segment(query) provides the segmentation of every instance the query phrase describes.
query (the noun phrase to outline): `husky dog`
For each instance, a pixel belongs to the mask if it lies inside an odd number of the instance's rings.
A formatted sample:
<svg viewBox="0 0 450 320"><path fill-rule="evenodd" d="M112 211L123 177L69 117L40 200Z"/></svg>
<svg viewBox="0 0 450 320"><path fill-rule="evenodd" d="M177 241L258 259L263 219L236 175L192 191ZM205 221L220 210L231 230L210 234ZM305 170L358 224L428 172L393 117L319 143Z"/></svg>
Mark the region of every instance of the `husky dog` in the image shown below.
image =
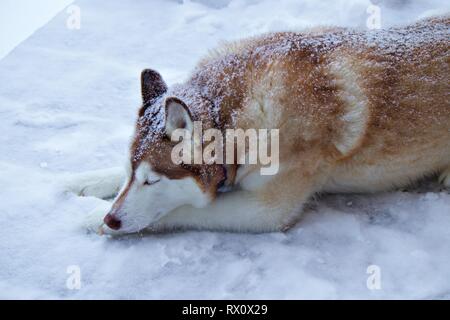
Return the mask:
<svg viewBox="0 0 450 320"><path fill-rule="evenodd" d="M95 215L92 223L100 225L104 219L104 232L135 232L142 229L163 230L187 228L247 232L267 232L287 229L299 219L304 202L317 192L377 192L407 185L427 175L439 174L441 183L450 187L450 17L440 17L421 21L409 26L363 32L338 28L298 33L290 32L272 33L222 46L201 61L186 82L169 88L158 72L147 69L141 73L142 98L123 186L106 215ZM170 156L174 145L170 138L176 128L192 129L194 121L201 121L203 129L254 128L279 129L279 172L274 175L260 175L260 164L175 164ZM71 190L88 195L108 196L119 190L120 174L112 169L99 174L92 174Z"/></svg>

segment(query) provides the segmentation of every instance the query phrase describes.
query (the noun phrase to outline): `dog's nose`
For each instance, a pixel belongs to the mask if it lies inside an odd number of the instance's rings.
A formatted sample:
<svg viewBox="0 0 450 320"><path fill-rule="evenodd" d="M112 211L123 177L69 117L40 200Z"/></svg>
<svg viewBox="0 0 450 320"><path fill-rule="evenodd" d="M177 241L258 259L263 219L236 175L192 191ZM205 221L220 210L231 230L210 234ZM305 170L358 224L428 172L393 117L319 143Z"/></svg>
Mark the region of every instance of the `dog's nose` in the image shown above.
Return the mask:
<svg viewBox="0 0 450 320"><path fill-rule="evenodd" d="M110 228L114 230L116 230L120 229L121 225L121 221L112 215L108 213L104 218L104 223Z"/></svg>

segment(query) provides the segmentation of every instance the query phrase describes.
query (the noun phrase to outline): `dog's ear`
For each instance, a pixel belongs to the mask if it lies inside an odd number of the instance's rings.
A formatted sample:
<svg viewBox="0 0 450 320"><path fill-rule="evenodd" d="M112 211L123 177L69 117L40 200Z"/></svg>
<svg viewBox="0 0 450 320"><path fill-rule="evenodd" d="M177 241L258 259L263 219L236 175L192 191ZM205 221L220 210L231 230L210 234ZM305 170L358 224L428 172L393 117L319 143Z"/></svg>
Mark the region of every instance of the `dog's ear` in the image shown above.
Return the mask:
<svg viewBox="0 0 450 320"><path fill-rule="evenodd" d="M157 98L166 92L168 88L161 75L157 72L151 69L144 69L141 73L141 91L143 102L144 104L148 102Z"/></svg>
<svg viewBox="0 0 450 320"><path fill-rule="evenodd" d="M175 97L168 97L165 101L165 130L166 134L170 137L175 129L185 129L192 133L193 127L193 123L191 115L189 110L185 103L179 99Z"/></svg>

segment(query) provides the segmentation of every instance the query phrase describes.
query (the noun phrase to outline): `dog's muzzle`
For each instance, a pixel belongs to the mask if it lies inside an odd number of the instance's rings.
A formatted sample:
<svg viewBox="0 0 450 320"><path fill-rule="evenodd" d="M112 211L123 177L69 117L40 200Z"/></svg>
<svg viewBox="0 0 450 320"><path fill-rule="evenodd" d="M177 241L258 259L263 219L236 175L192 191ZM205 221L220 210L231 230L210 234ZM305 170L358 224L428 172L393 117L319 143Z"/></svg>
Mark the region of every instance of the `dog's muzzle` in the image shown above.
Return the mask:
<svg viewBox="0 0 450 320"><path fill-rule="evenodd" d="M121 221L112 215L108 213L104 218L104 223L110 228L114 230L116 230L120 229L121 225Z"/></svg>

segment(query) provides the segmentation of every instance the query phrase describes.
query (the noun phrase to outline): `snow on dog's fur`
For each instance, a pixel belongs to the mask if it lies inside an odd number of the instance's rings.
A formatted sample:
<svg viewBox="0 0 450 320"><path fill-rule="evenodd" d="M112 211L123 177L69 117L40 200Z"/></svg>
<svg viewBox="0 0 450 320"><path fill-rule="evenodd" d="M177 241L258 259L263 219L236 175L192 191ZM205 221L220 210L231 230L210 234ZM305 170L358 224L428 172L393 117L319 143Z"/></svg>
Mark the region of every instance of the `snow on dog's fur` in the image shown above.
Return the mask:
<svg viewBox="0 0 450 320"><path fill-rule="evenodd" d="M169 89L157 71L145 70L141 73L143 105L140 109L130 154L129 168L125 183L104 220L109 227L106 231L134 232L149 227L155 230L187 228L258 232L284 230L297 221L305 201L316 192L374 192L406 185L426 175L441 172L441 181L449 187L450 175L449 35L450 19L446 17L426 20L407 27L365 32L342 29L329 29L321 32L301 33L272 33L225 46L203 59L186 82ZM280 135L280 171L274 176L260 176L260 165L206 165L174 164L170 157L174 142L170 142L170 134L177 128L191 128L195 120L202 121L203 127L224 130L228 128L278 128ZM223 194L217 190L224 184L232 191Z"/></svg>

